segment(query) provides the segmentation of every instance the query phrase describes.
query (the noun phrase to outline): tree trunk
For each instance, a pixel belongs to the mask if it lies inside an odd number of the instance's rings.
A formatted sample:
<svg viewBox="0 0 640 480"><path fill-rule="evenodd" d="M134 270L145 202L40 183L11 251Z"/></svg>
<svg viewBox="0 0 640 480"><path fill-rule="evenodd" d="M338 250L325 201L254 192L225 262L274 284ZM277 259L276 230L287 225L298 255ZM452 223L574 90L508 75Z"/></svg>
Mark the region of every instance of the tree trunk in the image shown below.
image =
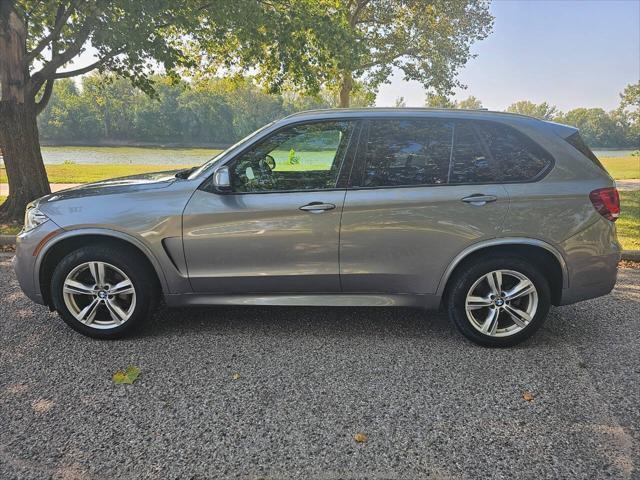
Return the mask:
<svg viewBox="0 0 640 480"><path fill-rule="evenodd" d="M14 1L0 0L0 145L9 185L9 196L5 203L0 206L0 222L22 221L26 204L37 197L50 193L50 189L40 150L34 89L30 82L28 70L24 65L23 61L26 49L26 30L24 22L14 9Z"/></svg>
<svg viewBox="0 0 640 480"><path fill-rule="evenodd" d="M49 184L40 149L34 102L21 103L0 101L0 148L2 152L10 191L6 202L0 206L0 222L22 221L27 203L50 192Z"/></svg>
<svg viewBox="0 0 640 480"><path fill-rule="evenodd" d="M350 105L350 95L353 88L353 80L352 76L350 72L345 72L342 77L340 88L339 108L348 108Z"/></svg>

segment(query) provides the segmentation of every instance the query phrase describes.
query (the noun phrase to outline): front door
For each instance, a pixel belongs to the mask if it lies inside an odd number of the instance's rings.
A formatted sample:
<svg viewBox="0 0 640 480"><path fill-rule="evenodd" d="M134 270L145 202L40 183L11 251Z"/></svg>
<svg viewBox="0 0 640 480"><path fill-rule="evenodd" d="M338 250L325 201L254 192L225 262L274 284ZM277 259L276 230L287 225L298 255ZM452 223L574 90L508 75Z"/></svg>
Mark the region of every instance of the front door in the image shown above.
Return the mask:
<svg viewBox="0 0 640 480"><path fill-rule="evenodd" d="M340 220L346 191L344 187L349 168L345 163L356 122L344 121L325 121L293 125L280 129L259 141L229 162L232 192L220 193L206 186L196 191L185 209L183 223L183 238L189 276L194 292L236 294L269 293L338 292L340 288L339 273L339 234Z"/></svg>
<svg viewBox="0 0 640 480"><path fill-rule="evenodd" d="M473 243L499 235L510 201L504 187L496 182L495 165L481 144L472 124L440 118L372 119L364 130L352 181L353 185L347 194L342 218L340 263L343 291L353 293L431 294L435 292L444 271L457 254Z"/></svg>

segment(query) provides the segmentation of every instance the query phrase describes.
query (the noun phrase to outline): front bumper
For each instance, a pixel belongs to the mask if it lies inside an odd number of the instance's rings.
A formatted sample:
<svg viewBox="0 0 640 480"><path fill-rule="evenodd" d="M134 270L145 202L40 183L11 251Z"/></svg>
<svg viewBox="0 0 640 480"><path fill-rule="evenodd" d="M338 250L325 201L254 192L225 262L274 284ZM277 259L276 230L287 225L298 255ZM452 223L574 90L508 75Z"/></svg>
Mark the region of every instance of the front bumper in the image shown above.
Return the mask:
<svg viewBox="0 0 640 480"><path fill-rule="evenodd" d="M16 253L12 261L12 265L21 288L27 297L39 304L45 304L39 285L39 266L40 258L38 254L49 239L55 236L58 232L62 233L62 229L52 221L50 220L28 232L18 234L16 238Z"/></svg>

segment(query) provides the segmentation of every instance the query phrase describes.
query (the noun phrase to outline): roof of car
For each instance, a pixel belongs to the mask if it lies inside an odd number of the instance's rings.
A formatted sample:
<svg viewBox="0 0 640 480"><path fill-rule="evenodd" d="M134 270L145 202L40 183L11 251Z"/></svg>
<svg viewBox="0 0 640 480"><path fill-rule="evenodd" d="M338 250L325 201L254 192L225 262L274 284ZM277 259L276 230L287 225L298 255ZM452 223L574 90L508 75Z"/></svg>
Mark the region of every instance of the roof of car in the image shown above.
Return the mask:
<svg viewBox="0 0 640 480"><path fill-rule="evenodd" d="M284 118L294 118L299 119L303 118L334 117L347 116L351 117L356 116L394 116L428 114L442 114L468 117L493 118L497 117L518 118L539 121L538 119L531 117L514 113L496 111L492 111L485 109L450 109L428 108L392 108L376 107L374 108L345 108L323 109L311 110L298 112L290 115Z"/></svg>
<svg viewBox="0 0 640 480"><path fill-rule="evenodd" d="M346 108L322 109L303 111L292 114L276 122L276 126L303 121L309 121L326 119L391 117L432 116L455 117L471 119L479 119L499 121L506 123L526 125L539 129L551 130L562 137L566 137L578 130L574 127L538 119L533 117L514 113L498 111L492 111L485 109L447 109L425 108Z"/></svg>

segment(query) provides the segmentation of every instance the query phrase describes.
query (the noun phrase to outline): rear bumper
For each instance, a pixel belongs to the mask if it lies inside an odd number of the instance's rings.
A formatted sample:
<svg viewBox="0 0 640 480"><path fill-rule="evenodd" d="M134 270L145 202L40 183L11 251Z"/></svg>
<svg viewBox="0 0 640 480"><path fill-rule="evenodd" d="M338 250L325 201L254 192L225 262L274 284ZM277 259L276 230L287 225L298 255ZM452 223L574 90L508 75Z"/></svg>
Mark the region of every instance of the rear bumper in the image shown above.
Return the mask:
<svg viewBox="0 0 640 480"><path fill-rule="evenodd" d="M608 255L593 257L588 264L583 263L580 272L574 271L569 283L569 288L563 289L560 301L557 305L566 305L606 295L611 292L615 285L617 277L617 266L621 257L620 253L613 253Z"/></svg>

